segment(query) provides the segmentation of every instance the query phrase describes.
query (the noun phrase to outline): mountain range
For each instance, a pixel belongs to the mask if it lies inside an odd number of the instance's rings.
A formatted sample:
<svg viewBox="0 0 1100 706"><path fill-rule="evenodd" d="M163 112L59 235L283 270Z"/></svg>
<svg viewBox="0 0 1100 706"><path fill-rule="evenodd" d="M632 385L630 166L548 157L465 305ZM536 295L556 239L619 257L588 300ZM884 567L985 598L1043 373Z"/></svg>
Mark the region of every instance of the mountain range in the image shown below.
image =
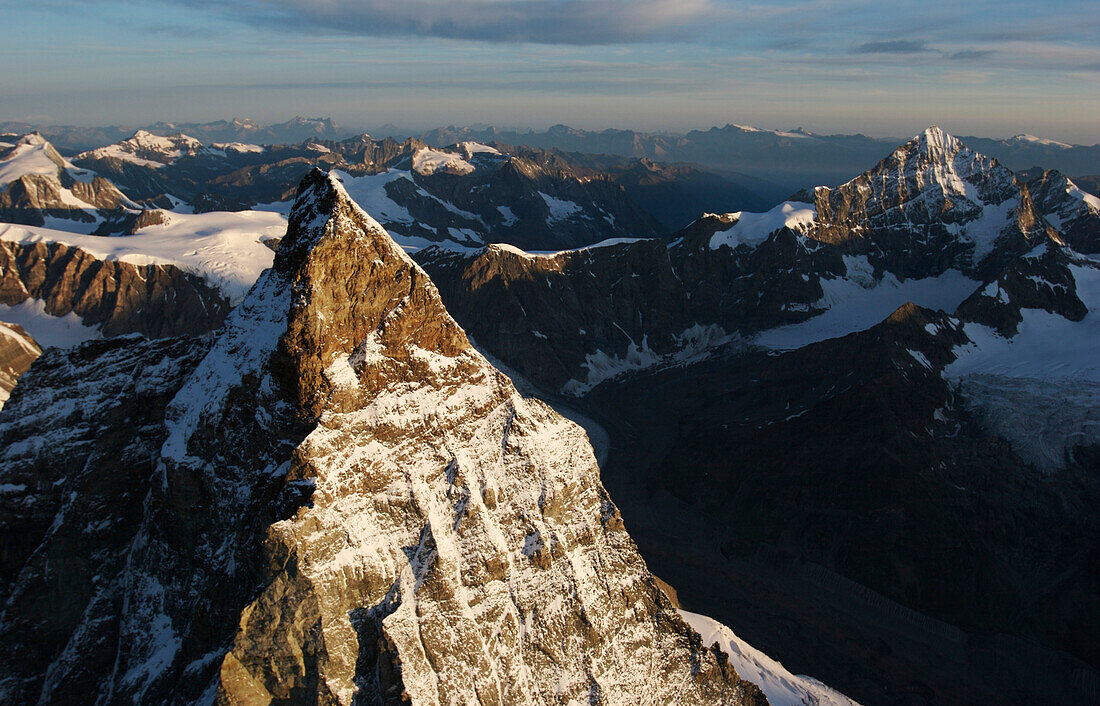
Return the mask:
<svg viewBox="0 0 1100 706"><path fill-rule="evenodd" d="M471 139L470 131L411 140L311 140L287 147L220 143L144 132L66 159L40 135L12 136L0 156L3 196L21 207L0 229L0 320L6 320L0 363L11 398L0 411L4 634L24 658L0 674L0 692L12 703L95 693L99 701L296 701L444 703L464 700L621 703L849 703L846 696L778 667L748 644L864 703L1085 703L1100 692L1094 636L1100 629L1100 527L1091 511L1099 497L1100 199L1056 169L1014 170L935 126L866 160L872 167L837 185L809 187L760 209L704 213L674 229L640 204L688 192L704 203L714 182L695 168L576 151L592 134L555 127L559 145ZM745 135L769 145L828 139L730 126L706 139ZM113 210L70 201L94 181L121 196ZM1077 150L1021 137L1018 149ZM625 150L625 136L600 133L606 145ZM51 197L31 201L27 184Z"/></svg>

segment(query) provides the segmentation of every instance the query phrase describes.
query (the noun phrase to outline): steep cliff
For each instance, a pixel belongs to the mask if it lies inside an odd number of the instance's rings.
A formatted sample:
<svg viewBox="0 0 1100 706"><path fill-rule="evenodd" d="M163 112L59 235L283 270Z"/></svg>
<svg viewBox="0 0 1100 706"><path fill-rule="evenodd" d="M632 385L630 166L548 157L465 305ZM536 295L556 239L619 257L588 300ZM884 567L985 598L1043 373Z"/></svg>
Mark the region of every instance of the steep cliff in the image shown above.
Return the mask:
<svg viewBox="0 0 1100 706"><path fill-rule="evenodd" d="M540 402L525 398L473 348L443 306L432 282L330 176L314 171L304 180L274 264L232 314L198 367L177 366L154 470L134 491L145 495L136 532L115 564L92 568L94 603L113 607L65 622L42 613L8 610L0 628L12 636L30 615L45 623L23 631L23 640L55 635L38 659L6 666L0 680L7 702L82 692L105 702L162 702L487 703L767 703L759 689L739 679L720 650L704 647L651 577L604 489L585 433ZM45 600L50 585L37 562L64 532L52 531L28 560L4 568L27 601ZM64 486L67 470L42 458L37 485L0 476L14 488L7 501L32 508L38 487ZM32 369L28 384L4 411L2 435L41 392ZM100 455L82 466L84 475L111 475L115 461ZM53 524L79 535L86 521L60 509ZM27 536L17 514L4 530L5 543ZM114 658L110 665L78 658L94 648ZM41 525L53 510L35 511Z"/></svg>

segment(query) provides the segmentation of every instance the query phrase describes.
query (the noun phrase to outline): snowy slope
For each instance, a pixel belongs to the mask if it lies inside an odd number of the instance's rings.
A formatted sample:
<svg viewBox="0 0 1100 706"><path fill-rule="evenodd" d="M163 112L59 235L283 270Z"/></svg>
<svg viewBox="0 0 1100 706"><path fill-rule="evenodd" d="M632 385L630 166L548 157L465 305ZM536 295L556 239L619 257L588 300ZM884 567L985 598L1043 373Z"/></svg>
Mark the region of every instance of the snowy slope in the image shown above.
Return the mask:
<svg viewBox="0 0 1100 706"><path fill-rule="evenodd" d="M957 359L946 368L943 375L954 382L958 391L980 414L988 431L1008 439L1018 453L1045 473L1059 469L1074 446L1100 443L1100 260L1077 256L1077 264L1069 265L1076 287L1076 294L1089 312L1078 322L1041 309L1023 309L1015 335L1004 336L988 326L968 321L963 328L971 343L955 349Z"/></svg>
<svg viewBox="0 0 1100 706"><path fill-rule="evenodd" d="M0 187L24 175L56 176L60 169L72 168L71 164L61 158L47 141L37 133L31 133L20 138L8 153L0 158Z"/></svg>
<svg viewBox="0 0 1100 706"><path fill-rule="evenodd" d="M859 706L856 702L811 677L791 674L783 665L744 642L726 626L706 616L680 610L680 615L701 637L704 645L718 643L741 678L757 684L766 695L771 706Z"/></svg>
<svg viewBox="0 0 1100 706"><path fill-rule="evenodd" d="M103 159L112 158L138 165L158 169L170 164L183 156L192 156L205 152L212 152L199 140L181 133L165 137L155 135L144 130L137 130L133 136L118 143L79 154L75 159ZM242 145L243 149L235 151L252 151L250 145ZM236 143L227 145L225 149L233 147Z"/></svg>
<svg viewBox="0 0 1100 706"><path fill-rule="evenodd" d="M281 237L285 229L285 218L278 213L258 211L197 213L193 214L170 213L168 224L149 226L132 236L104 237L81 235L53 229L0 223L0 240L22 243L55 242L77 247L100 259L114 259L135 264L173 264L185 271L204 278L219 289L232 303L239 301L256 280L261 272L272 263L273 253L261 240Z"/></svg>
<svg viewBox="0 0 1100 706"><path fill-rule="evenodd" d="M710 247L714 251L724 245L732 249L743 243L752 246L762 243L771 234L785 227L798 232L805 232L814 222L816 214L813 204L787 201L764 213L738 212L726 215L737 220L728 229L716 232L711 238Z"/></svg>
<svg viewBox="0 0 1100 706"><path fill-rule="evenodd" d="M876 281L865 256L844 256L848 272L846 277L821 279L821 285L825 296L813 306L827 310L803 322L771 329L755 336L754 343L773 349L790 350L823 340L838 337L869 328L883 320L904 303L913 302L924 307L952 312L981 284L954 269L935 277L900 281L889 272Z"/></svg>

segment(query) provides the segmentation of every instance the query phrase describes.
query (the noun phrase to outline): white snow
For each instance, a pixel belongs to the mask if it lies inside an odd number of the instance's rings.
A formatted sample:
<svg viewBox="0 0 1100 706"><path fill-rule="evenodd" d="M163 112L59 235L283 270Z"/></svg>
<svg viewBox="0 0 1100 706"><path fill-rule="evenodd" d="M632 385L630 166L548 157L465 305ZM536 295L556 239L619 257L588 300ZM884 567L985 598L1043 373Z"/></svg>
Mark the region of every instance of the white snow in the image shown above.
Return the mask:
<svg viewBox="0 0 1100 706"><path fill-rule="evenodd" d="M742 243L754 246L763 242L768 236L784 227L798 232L803 231L815 221L816 215L815 207L811 204L790 201L783 203L764 213L737 212L729 215L738 218L736 222L726 230L717 232L711 237L710 250L716 250L725 245L733 249Z"/></svg>
<svg viewBox="0 0 1100 706"><path fill-rule="evenodd" d="M10 153L0 160L0 187L25 175L57 176L60 167L52 160L47 152L49 148L49 143L39 135L32 133L21 137Z"/></svg>
<svg viewBox="0 0 1100 706"><path fill-rule="evenodd" d="M548 223L552 224L567 219L578 213L583 209L575 202L558 198L539 191L540 196L546 204L549 209Z"/></svg>
<svg viewBox="0 0 1100 706"><path fill-rule="evenodd" d="M389 198L385 191L385 187L388 183L401 179L409 179L408 172L392 169L380 173L356 177L336 169L332 173L341 182L348 193L363 209L377 219L386 222L393 222L411 224L414 220L409 211ZM392 232L390 237L396 237Z"/></svg>
<svg viewBox="0 0 1100 706"><path fill-rule="evenodd" d="M730 663L741 678L759 686L772 706L859 706L856 702L813 678L806 676L794 675L780 663L745 642L726 626L711 618L680 609L679 614L702 638L702 643L707 646L717 643L730 659Z"/></svg>
<svg viewBox="0 0 1100 706"><path fill-rule="evenodd" d="M104 159L111 158L141 166L157 169L163 168L166 164L164 163L140 157L136 155L131 151L124 148L117 144L103 147L93 151L92 153L84 153L77 156L83 158L91 158Z"/></svg>
<svg viewBox="0 0 1100 706"><path fill-rule="evenodd" d="M73 312L61 317L46 314L44 300L28 299L13 306L0 304L0 320L20 325L44 349L48 347L68 348L85 341L101 337L99 330L83 324L79 316Z"/></svg>
<svg viewBox="0 0 1100 706"><path fill-rule="evenodd" d="M1083 202L1090 212L1096 213L1100 212L1100 198L1082 190L1078 185L1071 180L1066 179L1066 193L1070 196Z"/></svg>
<svg viewBox="0 0 1100 706"><path fill-rule="evenodd" d="M648 239L642 238L617 237L603 240L593 244L584 246L577 248L572 251L581 251L634 243L643 241ZM563 252L571 252L569 251L560 251Z"/></svg>
<svg viewBox="0 0 1100 706"><path fill-rule="evenodd" d="M416 151L412 158L412 170L423 175L430 175L440 170L444 169L461 174L467 174L474 171L475 167L458 154L425 147Z"/></svg>
<svg viewBox="0 0 1100 706"><path fill-rule="evenodd" d="M166 137L158 136L143 130L138 130L132 137L115 144L82 153L77 158L112 158L142 166L159 169L184 155L194 154L205 149L201 141L195 138L182 134Z"/></svg>
<svg viewBox="0 0 1100 706"><path fill-rule="evenodd" d="M459 143L457 146L467 154L471 156L481 153L495 155L501 155L501 152L490 146L477 142L468 141Z"/></svg>
<svg viewBox="0 0 1100 706"><path fill-rule="evenodd" d="M882 280L877 282L869 277L870 266L865 256L845 256L849 276L844 278L821 279L824 297L813 305L817 308L828 308L825 312L799 323L779 327L762 332L754 339L755 343L769 348L787 350L866 329L882 321L905 303L912 302L927 308L953 312L980 284L956 270L949 270L938 277L900 281L891 273L886 273Z"/></svg>
<svg viewBox="0 0 1100 706"><path fill-rule="evenodd" d="M286 228L286 218L277 213L258 211L196 213L194 214L170 213L168 224L150 226L131 236L108 237L90 236L39 227L7 224L0 224L0 240L22 243L55 242L77 247L100 259L117 260L134 264L171 264L205 279L220 290L232 303L238 302L252 285L263 270L271 265L274 253L260 239L282 237Z"/></svg>
<svg viewBox="0 0 1100 706"><path fill-rule="evenodd" d="M968 322L963 329L972 343L955 349L957 359L945 368L944 377L955 382L960 393L980 414L989 431L1004 437L1022 457L1044 472L1053 471L1063 463L1066 451L1074 445L1100 442L1100 343L1100 268L1086 264L1069 265L1077 285L1077 295L1090 311L1080 322L1074 322L1043 310L1023 309L1016 335L1006 339L989 327Z"/></svg>
<svg viewBox="0 0 1100 706"><path fill-rule="evenodd" d="M1025 143L1029 143L1047 146L1051 146L1066 149L1072 149L1072 145L1046 138L1039 137L1025 133L1016 135L1005 142Z"/></svg>
<svg viewBox="0 0 1100 706"><path fill-rule="evenodd" d="M264 152L266 148L260 145L237 142L230 142L226 143L213 143L213 147L224 152L251 153L260 153Z"/></svg>
<svg viewBox="0 0 1100 706"><path fill-rule="evenodd" d="M1100 382L1100 268L1082 265L1069 265L1077 284L1077 295L1090 311L1082 321L1072 322L1059 315L1036 309L1022 309L1022 319L1015 336L1004 338L990 328L971 322L965 325L965 333L974 343L955 350L959 358L946 368L948 377L961 377L973 373L994 374L1010 377L1037 378L1065 377Z"/></svg>
<svg viewBox="0 0 1100 706"><path fill-rule="evenodd" d="M239 383L244 375L257 374L286 328L286 313L289 307L290 287L274 270L268 269L257 283L247 299L230 314L215 344L171 402L166 413L167 437L160 454L164 457L182 461L188 457L187 442L203 420L220 409L224 396Z"/></svg>

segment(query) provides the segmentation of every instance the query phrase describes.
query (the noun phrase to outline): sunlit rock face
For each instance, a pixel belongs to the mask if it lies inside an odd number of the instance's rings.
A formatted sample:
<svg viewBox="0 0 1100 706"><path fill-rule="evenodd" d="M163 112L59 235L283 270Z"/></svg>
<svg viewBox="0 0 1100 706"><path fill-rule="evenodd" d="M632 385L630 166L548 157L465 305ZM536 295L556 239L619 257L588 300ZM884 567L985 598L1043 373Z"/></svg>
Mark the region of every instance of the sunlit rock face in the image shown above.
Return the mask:
<svg viewBox="0 0 1100 706"><path fill-rule="evenodd" d="M88 607L62 626L45 617L54 646L34 664L0 674L4 697L31 701L66 693L94 693L105 702L334 703L767 703L757 688L739 679L719 650L704 647L655 584L601 483L592 450L583 430L536 400L526 399L477 352L444 308L432 282L330 176L316 170L304 180L275 262L228 320L200 362L181 367L155 439L162 439L151 475L140 480L141 513L117 560L90 580ZM33 592L34 563L4 569ZM82 472L111 475L112 460L99 457ZM95 649L115 658L90 666L78 658ZM53 521L63 527L78 520L59 509ZM7 612L4 630L21 616Z"/></svg>

